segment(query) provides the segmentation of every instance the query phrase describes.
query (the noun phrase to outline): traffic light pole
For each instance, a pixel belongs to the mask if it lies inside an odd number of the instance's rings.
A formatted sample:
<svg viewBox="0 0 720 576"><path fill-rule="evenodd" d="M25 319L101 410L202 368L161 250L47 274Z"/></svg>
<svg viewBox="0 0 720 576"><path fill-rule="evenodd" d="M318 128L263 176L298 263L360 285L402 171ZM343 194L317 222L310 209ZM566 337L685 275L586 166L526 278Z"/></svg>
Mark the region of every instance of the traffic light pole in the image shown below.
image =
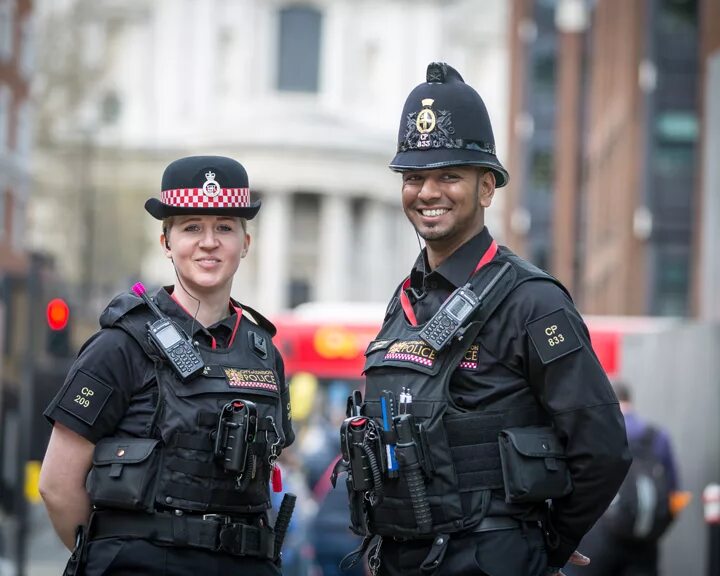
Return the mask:
<svg viewBox="0 0 720 576"><path fill-rule="evenodd" d="M16 569L16 576L27 576L27 547L29 528L29 519L30 509L25 492L25 488L27 480L27 464L30 459L31 450L33 413L36 408L34 404L34 396L35 356L37 349L37 332L38 324L37 311L40 307L40 288L39 284L40 266L39 257L31 252L27 281L27 313L28 327L19 395L19 405L20 421L18 439L18 461L15 504L17 512Z"/></svg>

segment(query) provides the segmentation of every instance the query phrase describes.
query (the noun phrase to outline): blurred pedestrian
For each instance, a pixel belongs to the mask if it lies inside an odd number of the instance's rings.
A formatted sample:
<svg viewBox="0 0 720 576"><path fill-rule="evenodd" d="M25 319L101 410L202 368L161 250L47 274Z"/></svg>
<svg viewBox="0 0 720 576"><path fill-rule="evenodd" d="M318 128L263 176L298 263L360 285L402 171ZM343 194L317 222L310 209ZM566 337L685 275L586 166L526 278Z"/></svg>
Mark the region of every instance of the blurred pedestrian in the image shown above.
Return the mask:
<svg viewBox="0 0 720 576"><path fill-rule="evenodd" d="M260 314L229 297L234 277L251 244L246 222L257 214L261 202L250 203L248 176L242 165L233 159L217 156L192 156L173 161L164 171L160 198L151 198L144 204L147 211L162 222L161 248L176 272L177 284L159 289L149 297L140 284L113 299L100 317L101 329L84 344L64 384L44 414L54 426L41 471L40 490L58 536L73 553L65 574L155 574L182 575L242 573L268 575L280 574L274 536L266 518L270 502L269 483L280 484L274 462L282 449L294 441L282 358L272 342L274 326Z"/></svg>
<svg viewBox="0 0 720 576"><path fill-rule="evenodd" d="M506 185L509 175L497 158L490 118L480 95L449 64L430 63L425 80L409 94L401 116L397 152L389 167L402 175L402 202L406 216L425 245L409 275L390 300L382 328L365 353L366 396L357 416L344 424L342 433L351 482L351 514L355 530L366 535L370 568L384 575L444 575L540 576L559 573L566 562L587 563L575 547L612 499L629 466L626 436L617 400L592 348L586 326L565 288L555 279L496 243L484 223L484 212L491 204L496 188Z"/></svg>
<svg viewBox="0 0 720 576"><path fill-rule="evenodd" d="M349 524L348 506L347 495L341 490L332 490L330 476L338 458L337 455L316 484L313 491L319 505L318 512L311 526L310 538L315 550L315 559L318 566L321 570L321 576L363 576L364 572L363 567L360 563L341 571L340 567L341 561L361 544L362 539L351 531Z"/></svg>
<svg viewBox="0 0 720 576"><path fill-rule="evenodd" d="M633 461L630 471L608 509L582 541L582 550L593 558L591 565L569 572L573 576L657 576L659 572L659 541L686 502L689 494L679 491L679 475L669 435L665 430L648 422L637 413L629 386L623 382L615 382L614 387L624 418Z"/></svg>
<svg viewBox="0 0 720 576"><path fill-rule="evenodd" d="M314 558L314 552L310 536L310 529L317 515L318 507L308 487L300 456L295 445L292 451L284 451L277 463L282 470L283 488L284 493L278 492L272 495L273 507L278 509L285 493L291 493L297 496L297 500L294 511L284 542L282 552L282 562L283 576L310 576Z"/></svg>

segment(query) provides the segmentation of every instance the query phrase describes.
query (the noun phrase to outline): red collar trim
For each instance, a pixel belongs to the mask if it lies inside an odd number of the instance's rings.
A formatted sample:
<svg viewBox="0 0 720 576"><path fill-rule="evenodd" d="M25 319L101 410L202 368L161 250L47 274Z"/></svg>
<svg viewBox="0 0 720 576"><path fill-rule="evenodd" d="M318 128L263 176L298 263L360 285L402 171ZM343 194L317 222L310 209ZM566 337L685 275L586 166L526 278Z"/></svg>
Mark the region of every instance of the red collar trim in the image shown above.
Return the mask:
<svg viewBox="0 0 720 576"><path fill-rule="evenodd" d="M400 295L400 303L407 319L413 327L418 325L415 314L406 291L410 286L410 276L403 283ZM497 242L493 240L488 248L480 259L473 273L473 275L494 258L498 250Z"/></svg>
<svg viewBox="0 0 720 576"><path fill-rule="evenodd" d="M231 348L235 338L237 332L239 327L243 312L242 308L239 306L235 306L231 301L231 307L236 313L236 320L227 348ZM214 338L213 341L214 344Z"/></svg>

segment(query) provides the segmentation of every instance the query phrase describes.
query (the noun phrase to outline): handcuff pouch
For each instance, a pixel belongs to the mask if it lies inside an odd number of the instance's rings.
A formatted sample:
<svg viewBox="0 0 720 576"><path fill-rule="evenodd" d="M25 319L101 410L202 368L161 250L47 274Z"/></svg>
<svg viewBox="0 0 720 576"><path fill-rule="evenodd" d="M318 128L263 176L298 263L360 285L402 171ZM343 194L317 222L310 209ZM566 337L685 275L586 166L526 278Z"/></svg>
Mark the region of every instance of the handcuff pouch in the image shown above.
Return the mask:
<svg viewBox="0 0 720 576"><path fill-rule="evenodd" d="M560 498L569 494L572 490L572 482L567 465L564 447L551 426L531 426L510 428L499 431L499 447L505 493L505 500L509 503L539 503L549 499Z"/></svg>
<svg viewBox="0 0 720 576"><path fill-rule="evenodd" d="M149 438L104 438L97 443L93 456L93 467L88 477L87 487L91 504L97 508L112 508L153 511L154 507L154 487L157 474L157 462L159 458L158 440Z"/></svg>

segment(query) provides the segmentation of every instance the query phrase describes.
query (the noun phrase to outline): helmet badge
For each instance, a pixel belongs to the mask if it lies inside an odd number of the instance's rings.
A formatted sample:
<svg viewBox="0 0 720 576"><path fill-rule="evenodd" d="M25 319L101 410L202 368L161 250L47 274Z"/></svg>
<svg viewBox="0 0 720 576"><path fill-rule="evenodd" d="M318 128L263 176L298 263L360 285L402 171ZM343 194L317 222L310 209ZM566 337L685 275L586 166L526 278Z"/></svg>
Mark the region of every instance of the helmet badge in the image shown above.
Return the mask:
<svg viewBox="0 0 720 576"><path fill-rule="evenodd" d="M430 108L435 100L427 98L421 101L423 106L422 110L418 114L416 120L416 127L419 133L424 135L433 131L436 125L436 117L434 111Z"/></svg>
<svg viewBox="0 0 720 576"><path fill-rule="evenodd" d="M215 197L219 194L221 189L219 183L215 179L216 173L209 171L205 173L206 180L203 185L202 188L204 194L209 197Z"/></svg>

